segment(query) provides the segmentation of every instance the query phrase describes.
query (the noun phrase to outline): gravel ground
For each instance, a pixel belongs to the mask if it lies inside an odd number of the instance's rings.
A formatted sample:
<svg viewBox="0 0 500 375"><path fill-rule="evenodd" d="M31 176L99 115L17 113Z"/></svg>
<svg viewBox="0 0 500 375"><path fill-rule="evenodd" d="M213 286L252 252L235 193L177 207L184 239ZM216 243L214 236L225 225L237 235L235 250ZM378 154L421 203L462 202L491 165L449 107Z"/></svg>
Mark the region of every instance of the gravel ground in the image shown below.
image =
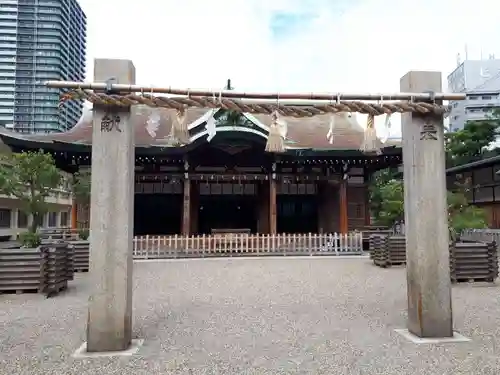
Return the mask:
<svg viewBox="0 0 500 375"><path fill-rule="evenodd" d="M453 287L455 326L459 332L473 339L470 343L431 345L415 345L396 334L394 328L405 328L406 289L404 268L382 269L375 267L366 259L305 258L177 260L164 262L141 262L135 264L134 336L146 340L138 354L132 357L88 359L72 359L71 354L85 340L86 306L90 276L79 273L68 291L49 300L37 295L0 295L0 374L17 375L31 374L60 375L132 374L137 375L172 374L343 374L425 375L464 374L500 374L500 295L498 286L476 285L459 285Z"/></svg>

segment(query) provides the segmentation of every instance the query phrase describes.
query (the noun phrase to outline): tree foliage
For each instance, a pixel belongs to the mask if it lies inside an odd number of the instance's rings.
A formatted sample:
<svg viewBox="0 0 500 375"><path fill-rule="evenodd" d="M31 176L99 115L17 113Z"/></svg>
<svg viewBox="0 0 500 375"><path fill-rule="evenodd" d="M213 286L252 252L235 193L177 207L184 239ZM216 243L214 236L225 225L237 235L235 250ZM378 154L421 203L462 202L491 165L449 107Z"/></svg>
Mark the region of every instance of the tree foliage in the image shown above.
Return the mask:
<svg viewBox="0 0 500 375"><path fill-rule="evenodd" d="M485 211L478 207L468 204L467 193L470 189L470 181L465 181L461 183L456 182L455 186L456 190L452 192L448 191L447 199L448 205L449 229L451 238L455 239L464 229L481 229L487 227L487 216Z"/></svg>
<svg viewBox="0 0 500 375"><path fill-rule="evenodd" d="M447 196L450 237L454 238L465 229L480 229L487 227L487 219L485 211L482 209L468 204L466 193L469 186L461 185L455 192L448 191ZM402 180L393 179L383 182L379 189L382 200L381 202L379 215L376 220L381 224L391 226L400 220L404 219L404 185Z"/></svg>
<svg viewBox="0 0 500 375"><path fill-rule="evenodd" d="M372 176L372 180L369 186L370 202L370 209L371 215L376 218L380 218L380 214L382 209L382 203L384 199L381 189L385 184L395 178L397 174L397 169L392 168L388 168L375 172Z"/></svg>
<svg viewBox="0 0 500 375"><path fill-rule="evenodd" d="M88 211L90 206L91 186L91 170L84 170L78 172L73 175L72 186L72 190L73 196L76 201L77 205L81 205L83 207ZM78 224L82 224L86 228L89 224L87 215L82 215L85 219ZM85 237L85 232L80 233L80 238Z"/></svg>
<svg viewBox="0 0 500 375"><path fill-rule="evenodd" d="M500 110L496 109L488 116L488 119L479 121L470 121L466 123L463 129L453 132L445 134L447 163L449 167L463 164L482 159L482 158L496 155L498 152L496 148L492 150L489 146L495 141L498 135L498 130L500 126Z"/></svg>
<svg viewBox="0 0 500 375"><path fill-rule="evenodd" d="M86 202L90 199L91 189L91 174L90 170L85 170L76 173L73 175L72 188L72 192L76 200L80 203Z"/></svg>
<svg viewBox="0 0 500 375"><path fill-rule="evenodd" d="M31 234L36 232L40 218L48 211L48 206L46 200L52 190L58 188L62 180L62 175L55 165L55 162L51 155L47 154L42 151L30 152L16 153L1 156L0 177L0 192L4 194L13 196L20 200L21 204L21 210L28 215L33 215L33 220L30 230Z"/></svg>

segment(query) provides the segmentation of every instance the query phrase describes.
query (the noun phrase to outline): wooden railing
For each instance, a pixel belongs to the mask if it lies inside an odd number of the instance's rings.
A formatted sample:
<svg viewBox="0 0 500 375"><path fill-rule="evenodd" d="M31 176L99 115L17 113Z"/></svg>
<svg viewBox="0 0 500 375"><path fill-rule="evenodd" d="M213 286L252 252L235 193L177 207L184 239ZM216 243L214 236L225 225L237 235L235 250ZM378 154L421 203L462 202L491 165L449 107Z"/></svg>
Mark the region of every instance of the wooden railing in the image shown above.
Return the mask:
<svg viewBox="0 0 500 375"><path fill-rule="evenodd" d="M335 233L327 234L278 234L274 235L237 233L184 236L180 235L164 236L138 236L133 238L133 254L135 259L161 259L229 256L260 256L281 255L285 256L302 255L363 255L361 231L346 234L339 234Z"/></svg>
<svg viewBox="0 0 500 375"><path fill-rule="evenodd" d="M331 233L323 234L310 233L306 234L277 234L273 235L265 234L233 233L229 232L206 235L196 235L186 236L182 235L138 236L133 237L133 255L135 259L165 259L228 256L305 255L363 255L363 232L353 232L346 234ZM67 228L57 228L41 231L42 238L47 241L54 240L73 241L78 238L78 231Z"/></svg>

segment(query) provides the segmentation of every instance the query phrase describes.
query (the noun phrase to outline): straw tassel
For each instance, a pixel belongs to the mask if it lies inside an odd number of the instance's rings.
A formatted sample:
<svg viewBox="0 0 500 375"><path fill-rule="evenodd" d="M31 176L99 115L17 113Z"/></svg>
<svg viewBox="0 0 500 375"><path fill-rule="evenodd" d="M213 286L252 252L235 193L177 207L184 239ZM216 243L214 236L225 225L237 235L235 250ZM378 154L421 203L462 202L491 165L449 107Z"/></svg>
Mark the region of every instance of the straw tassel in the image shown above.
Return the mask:
<svg viewBox="0 0 500 375"><path fill-rule="evenodd" d="M187 108L183 107L176 110L176 115L172 124L171 135L174 140L178 143L184 145L189 143L189 136L188 125L186 119L186 109Z"/></svg>
<svg viewBox="0 0 500 375"><path fill-rule="evenodd" d="M369 114L368 116L366 129L364 133L364 138L361 148L360 146L360 151L372 153L374 152L378 153L380 152L379 141L377 137L375 126L375 119L373 114Z"/></svg>
<svg viewBox="0 0 500 375"><path fill-rule="evenodd" d="M286 128L286 124L280 121L278 112L274 111L271 116L272 120L265 149L266 152L281 153L285 151L284 138L282 135L283 131L279 128Z"/></svg>

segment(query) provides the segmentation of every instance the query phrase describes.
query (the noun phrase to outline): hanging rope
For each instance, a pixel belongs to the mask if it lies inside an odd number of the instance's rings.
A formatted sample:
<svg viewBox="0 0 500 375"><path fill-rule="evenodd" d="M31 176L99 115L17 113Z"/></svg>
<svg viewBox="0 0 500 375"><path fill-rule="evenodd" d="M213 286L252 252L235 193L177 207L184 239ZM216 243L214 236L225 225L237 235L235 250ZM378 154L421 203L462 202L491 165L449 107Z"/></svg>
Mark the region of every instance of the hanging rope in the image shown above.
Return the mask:
<svg viewBox="0 0 500 375"><path fill-rule="evenodd" d="M151 107L158 107L174 109L185 108L220 108L240 112L255 114L271 114L276 110L281 116L294 117L311 117L328 113L347 112L354 112L366 114L380 115L390 113L396 113L415 112L424 114L431 113L442 115L449 111L449 106L442 105L437 103L400 101L379 103L358 101L318 102L311 103L304 100L304 105L285 105L270 101L257 103L239 99L226 98L183 96L172 97L156 96L149 94L140 95L133 93L122 95L115 94L97 93L90 90L79 90L66 93L61 98L62 103L67 100L79 100L83 99L95 104L108 106L127 107L133 105L145 105Z"/></svg>

